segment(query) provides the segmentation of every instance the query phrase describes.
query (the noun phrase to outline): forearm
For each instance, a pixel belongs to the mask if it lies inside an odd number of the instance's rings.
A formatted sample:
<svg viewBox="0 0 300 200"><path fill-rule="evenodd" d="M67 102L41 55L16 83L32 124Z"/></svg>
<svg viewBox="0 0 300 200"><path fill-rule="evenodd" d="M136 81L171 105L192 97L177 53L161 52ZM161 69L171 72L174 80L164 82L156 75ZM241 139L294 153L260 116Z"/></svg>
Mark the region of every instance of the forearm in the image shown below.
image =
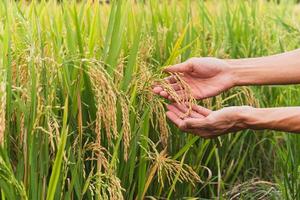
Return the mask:
<svg viewBox="0 0 300 200"><path fill-rule="evenodd" d="M232 59L226 61L231 65L231 70L237 86L248 85L263 85L286 84L296 84L300 83L300 49L293 51L275 55L271 56L257 58L241 59Z"/></svg>
<svg viewBox="0 0 300 200"><path fill-rule="evenodd" d="M282 131L298 133L300 133L300 107L287 107L285 108L252 108L240 113L240 117L242 120L245 127L244 128L257 130L266 129Z"/></svg>

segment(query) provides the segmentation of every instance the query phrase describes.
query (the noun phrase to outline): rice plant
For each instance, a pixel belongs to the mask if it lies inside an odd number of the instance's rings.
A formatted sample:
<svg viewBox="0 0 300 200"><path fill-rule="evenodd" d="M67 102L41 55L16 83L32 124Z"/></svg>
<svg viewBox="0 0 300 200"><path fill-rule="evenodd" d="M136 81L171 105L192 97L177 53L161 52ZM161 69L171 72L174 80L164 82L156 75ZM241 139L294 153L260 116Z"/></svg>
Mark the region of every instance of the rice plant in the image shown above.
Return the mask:
<svg viewBox="0 0 300 200"><path fill-rule="evenodd" d="M299 25L299 6L293 1L235 0L231 1L223 0L142 1L126 0L112 1L108 4L94 1L20 1L0 0L0 194L2 199L148 199L300 199L299 165L299 136L269 131L246 131L233 135L223 136L214 140L206 140L180 131L166 120L164 105L168 102L152 93L151 86L167 74L162 73L165 66L177 63L194 56L214 56L222 58L235 58L263 56L297 48L300 42ZM196 102L211 109L217 109L227 105L279 106L299 104L299 86L271 87L237 87L217 97Z"/></svg>

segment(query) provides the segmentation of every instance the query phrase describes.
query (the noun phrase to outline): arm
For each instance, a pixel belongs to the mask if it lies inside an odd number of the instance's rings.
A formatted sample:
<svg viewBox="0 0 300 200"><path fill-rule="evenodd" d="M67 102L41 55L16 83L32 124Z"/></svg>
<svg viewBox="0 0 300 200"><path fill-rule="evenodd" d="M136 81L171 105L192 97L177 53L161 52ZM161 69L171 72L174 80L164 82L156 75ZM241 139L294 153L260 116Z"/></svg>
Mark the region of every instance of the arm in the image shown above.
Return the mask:
<svg viewBox="0 0 300 200"><path fill-rule="evenodd" d="M266 129L282 131L298 133L300 133L300 107L287 107L285 108L253 108L241 114L240 116L245 125L246 128L258 130L262 129Z"/></svg>
<svg viewBox="0 0 300 200"><path fill-rule="evenodd" d="M170 120L178 126L181 130L198 135L205 138L212 138L229 133L231 133L247 129L259 130L264 129L284 131L289 132L300 133L300 107L276 108L255 108L247 106L228 107L217 111L211 111L200 106L193 105L192 110L187 116L186 113L188 109L186 105L173 104L167 106L168 110L167 115Z"/></svg>
<svg viewBox="0 0 300 200"><path fill-rule="evenodd" d="M234 75L235 79L235 85L241 86L244 85L261 85L284 84L296 84L300 83L300 49L292 51L267 57L254 58L244 59L231 59L227 61L231 67L231 70Z"/></svg>
<svg viewBox="0 0 300 200"><path fill-rule="evenodd" d="M192 95L197 99L202 99L215 96L235 86L253 85L272 84L296 84L300 83L300 49L289 52L266 57L243 59L230 59L224 60L216 58L207 57L201 58L192 58L184 62L166 68L165 71L171 73L179 73L184 81L189 85ZM171 75L165 79L175 90L179 97L183 94L182 89L179 82ZM170 99L170 96L161 85L157 85L152 89L155 93Z"/></svg>

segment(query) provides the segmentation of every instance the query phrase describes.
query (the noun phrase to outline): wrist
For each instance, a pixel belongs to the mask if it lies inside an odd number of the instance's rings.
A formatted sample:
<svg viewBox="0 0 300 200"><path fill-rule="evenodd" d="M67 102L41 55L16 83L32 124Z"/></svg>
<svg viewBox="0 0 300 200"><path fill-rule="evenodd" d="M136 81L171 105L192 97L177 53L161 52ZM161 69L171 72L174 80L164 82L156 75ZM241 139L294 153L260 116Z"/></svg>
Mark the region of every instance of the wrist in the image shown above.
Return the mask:
<svg viewBox="0 0 300 200"><path fill-rule="evenodd" d="M234 86L240 86L255 85L263 82L264 81L259 79L261 79L260 72L262 68L258 66L260 65L258 60L250 59L230 59L232 60L227 60L228 66L229 64L229 69L231 76L232 77Z"/></svg>
<svg viewBox="0 0 300 200"><path fill-rule="evenodd" d="M233 82L234 86L242 86L251 85L251 82L254 82L250 80L253 78L251 78L251 74L253 74L253 68L248 66L242 65L230 64L230 71L231 75L233 78Z"/></svg>
<svg viewBox="0 0 300 200"><path fill-rule="evenodd" d="M241 130L248 129L250 124L248 123L249 119L249 116L251 116L251 112L256 108L254 108L250 106L237 106L233 107L228 107L224 109L228 109L228 111L229 115L227 115L228 122L233 130L237 131Z"/></svg>
<svg viewBox="0 0 300 200"><path fill-rule="evenodd" d="M249 109L245 109L244 112L240 112L240 116L241 120L246 128L248 129L259 130L266 128L267 128L267 126L271 124L272 120L272 117L268 117L266 116L267 114L266 109L260 108L249 107Z"/></svg>
<svg viewBox="0 0 300 200"><path fill-rule="evenodd" d="M253 116L253 114L256 110L256 108L249 106L240 106L235 115L236 115L235 117L236 125L240 130L252 128L255 123L256 123L256 119Z"/></svg>

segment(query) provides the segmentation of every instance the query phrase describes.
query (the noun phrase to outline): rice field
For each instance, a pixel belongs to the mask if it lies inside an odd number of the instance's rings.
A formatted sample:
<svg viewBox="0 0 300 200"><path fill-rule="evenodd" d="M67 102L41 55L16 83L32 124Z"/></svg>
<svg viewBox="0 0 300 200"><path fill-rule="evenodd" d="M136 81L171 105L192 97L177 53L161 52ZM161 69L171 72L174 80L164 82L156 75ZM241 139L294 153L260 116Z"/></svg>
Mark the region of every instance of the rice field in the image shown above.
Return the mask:
<svg viewBox="0 0 300 200"><path fill-rule="evenodd" d="M165 110L166 100L153 94L151 86L166 75L162 71L165 66L180 62L192 57L212 56L222 58L237 58L263 56L300 48L300 6L291 0L272 1L258 0L214 0L208 1L198 0L142 1L124 0L114 1L108 4L95 1L20 1L0 0L0 196L1 200L28 199L32 200L51 199L135 199L300 199L300 136L272 131L245 131L211 140L207 140L180 131L166 119ZM212 110L234 105L249 105L257 107L288 106L300 104L300 87L295 86L256 86L235 88L216 97L196 102Z"/></svg>

